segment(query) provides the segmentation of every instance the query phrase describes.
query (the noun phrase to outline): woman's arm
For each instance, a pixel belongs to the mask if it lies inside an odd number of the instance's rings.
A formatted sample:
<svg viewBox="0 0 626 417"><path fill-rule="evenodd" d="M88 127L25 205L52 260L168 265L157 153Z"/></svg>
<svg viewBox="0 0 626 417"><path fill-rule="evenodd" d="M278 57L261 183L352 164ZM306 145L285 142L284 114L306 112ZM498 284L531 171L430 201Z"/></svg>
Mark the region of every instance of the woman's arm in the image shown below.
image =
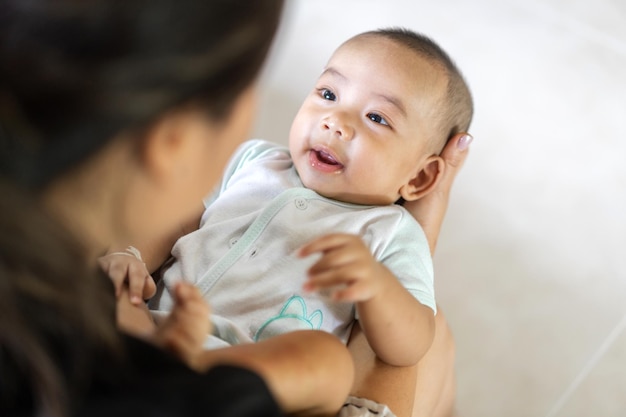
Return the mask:
<svg viewBox="0 0 626 417"><path fill-rule="evenodd" d="M252 344L244 344L213 350L204 351L201 358L197 362L200 370L219 364L230 364L247 368L257 373L265 380L283 411L296 415L335 416L342 406L353 385L354 369L352 358L346 346L335 336L323 331L306 330L290 332Z"/></svg>

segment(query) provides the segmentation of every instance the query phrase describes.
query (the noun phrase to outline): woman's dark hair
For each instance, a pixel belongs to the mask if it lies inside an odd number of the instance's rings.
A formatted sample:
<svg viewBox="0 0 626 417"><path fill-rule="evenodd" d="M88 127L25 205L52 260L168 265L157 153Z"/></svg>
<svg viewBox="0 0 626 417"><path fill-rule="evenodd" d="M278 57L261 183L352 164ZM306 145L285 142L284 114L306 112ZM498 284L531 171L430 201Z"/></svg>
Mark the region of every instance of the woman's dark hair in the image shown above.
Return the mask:
<svg viewBox="0 0 626 417"><path fill-rule="evenodd" d="M0 200L0 415L13 415L11 411L37 405L46 412L41 415L61 416L72 399L80 397L78 389L89 386L93 360L122 361L123 354L115 327L115 300L112 294L112 283L106 277L96 276L100 272L87 263L87 257L78 241L40 208L36 199L10 184L0 181L0 191L5 197Z"/></svg>
<svg viewBox="0 0 626 417"><path fill-rule="evenodd" d="M208 116L218 121L228 113L239 94L252 83L265 59L279 21L282 0L271 0L3 0L0 10L0 174L30 187L42 187L58 175L82 161L122 130L141 127L165 111L187 103L204 106Z"/></svg>

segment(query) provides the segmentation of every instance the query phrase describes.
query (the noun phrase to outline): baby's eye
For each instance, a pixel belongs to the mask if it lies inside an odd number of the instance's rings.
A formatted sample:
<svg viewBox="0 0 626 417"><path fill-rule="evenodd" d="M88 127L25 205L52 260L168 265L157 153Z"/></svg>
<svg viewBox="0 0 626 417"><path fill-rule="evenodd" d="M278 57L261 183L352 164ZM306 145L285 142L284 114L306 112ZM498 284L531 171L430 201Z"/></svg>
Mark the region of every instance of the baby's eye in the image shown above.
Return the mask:
<svg viewBox="0 0 626 417"><path fill-rule="evenodd" d="M322 89L321 91L321 95L325 100L334 101L336 100L336 96L331 90L327 89Z"/></svg>
<svg viewBox="0 0 626 417"><path fill-rule="evenodd" d="M367 116L370 120L374 122L382 125L389 126L388 122L381 116L375 113L368 113Z"/></svg>

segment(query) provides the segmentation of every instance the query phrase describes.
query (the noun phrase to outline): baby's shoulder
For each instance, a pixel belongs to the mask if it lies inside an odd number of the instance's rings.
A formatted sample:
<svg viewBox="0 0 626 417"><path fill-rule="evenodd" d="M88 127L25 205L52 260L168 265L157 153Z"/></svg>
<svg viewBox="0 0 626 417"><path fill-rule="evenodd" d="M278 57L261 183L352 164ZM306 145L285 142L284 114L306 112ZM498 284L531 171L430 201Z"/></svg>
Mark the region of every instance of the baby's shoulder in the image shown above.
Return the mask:
<svg viewBox="0 0 626 417"><path fill-rule="evenodd" d="M358 210L358 215L364 231L369 234L379 236L385 240L395 238L399 235L421 235L423 232L421 226L410 213L404 207L394 204L381 206L373 206L366 209Z"/></svg>
<svg viewBox="0 0 626 417"><path fill-rule="evenodd" d="M262 159L269 159L273 158L278 159L289 159L290 157L288 148L282 145L262 139L252 139L243 143L234 154L234 159L243 162L247 162Z"/></svg>

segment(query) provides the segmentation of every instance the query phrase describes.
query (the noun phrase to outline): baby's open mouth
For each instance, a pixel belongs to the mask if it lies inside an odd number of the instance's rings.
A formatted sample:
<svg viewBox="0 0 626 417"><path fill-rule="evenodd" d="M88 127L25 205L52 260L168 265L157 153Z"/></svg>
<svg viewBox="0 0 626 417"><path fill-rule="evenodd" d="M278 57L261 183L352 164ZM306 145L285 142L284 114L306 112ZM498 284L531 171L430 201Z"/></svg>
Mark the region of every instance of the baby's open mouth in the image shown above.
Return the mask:
<svg viewBox="0 0 626 417"><path fill-rule="evenodd" d="M319 161L325 164L332 165L341 165L332 155L327 152L320 150L313 151Z"/></svg>
<svg viewBox="0 0 626 417"><path fill-rule="evenodd" d="M342 172L344 165L332 154L330 152L323 149L312 149L309 153L309 162L312 167L321 172L334 173Z"/></svg>

